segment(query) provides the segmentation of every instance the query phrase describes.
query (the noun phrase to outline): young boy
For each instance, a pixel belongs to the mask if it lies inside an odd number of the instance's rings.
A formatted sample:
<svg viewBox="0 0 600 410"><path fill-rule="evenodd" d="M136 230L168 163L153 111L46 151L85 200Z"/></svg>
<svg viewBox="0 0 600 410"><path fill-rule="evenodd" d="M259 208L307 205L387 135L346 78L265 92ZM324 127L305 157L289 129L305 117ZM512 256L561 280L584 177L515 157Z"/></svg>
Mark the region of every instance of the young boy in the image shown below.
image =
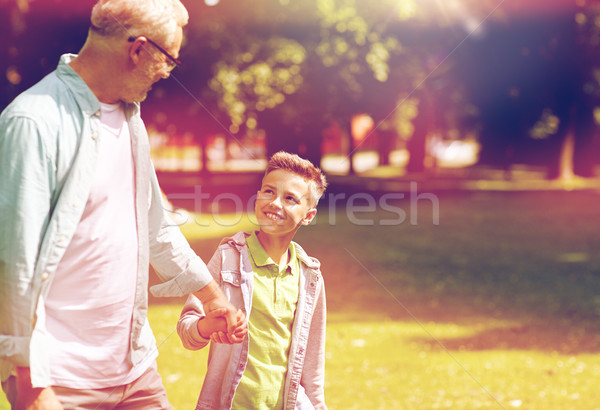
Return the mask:
<svg viewBox="0 0 600 410"><path fill-rule="evenodd" d="M208 265L209 270L235 308L242 309L248 318L248 335L241 343L233 344L226 333L223 319L205 317L201 304L197 298L190 294L177 325L178 333L185 347L192 350L203 348L211 341L207 372L196 409L325 409L324 395L325 329L326 310L324 285L319 262L310 256L292 239L301 225L308 225L316 215L316 206L326 187L326 180L321 171L308 161L290 153L280 152L270 158L255 205L255 214L260 229L250 234L241 232L222 241Z"/></svg>

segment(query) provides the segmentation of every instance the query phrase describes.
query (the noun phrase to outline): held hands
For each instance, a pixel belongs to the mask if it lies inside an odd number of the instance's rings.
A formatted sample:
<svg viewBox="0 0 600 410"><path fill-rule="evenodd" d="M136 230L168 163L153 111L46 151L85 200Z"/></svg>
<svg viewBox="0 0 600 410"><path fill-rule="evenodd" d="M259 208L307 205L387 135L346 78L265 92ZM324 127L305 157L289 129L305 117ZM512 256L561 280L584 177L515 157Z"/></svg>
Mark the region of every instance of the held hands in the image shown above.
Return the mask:
<svg viewBox="0 0 600 410"><path fill-rule="evenodd" d="M205 317L198 320L197 324L198 330L201 336L206 339L210 338L210 340L216 343L222 343L227 344L240 343L245 337L247 333L247 324L245 320L245 316L241 310L238 310L236 314L236 320L237 324L232 333L228 333L227 323L219 310L214 310L207 313Z"/></svg>
<svg viewBox="0 0 600 410"><path fill-rule="evenodd" d="M206 317L198 321L197 326L201 336L205 338L210 335L211 340L220 343L239 343L244 339L248 332L247 324L245 315L242 311L237 309L229 302L220 289L216 282L213 281L199 291L194 294L202 301L206 315Z"/></svg>

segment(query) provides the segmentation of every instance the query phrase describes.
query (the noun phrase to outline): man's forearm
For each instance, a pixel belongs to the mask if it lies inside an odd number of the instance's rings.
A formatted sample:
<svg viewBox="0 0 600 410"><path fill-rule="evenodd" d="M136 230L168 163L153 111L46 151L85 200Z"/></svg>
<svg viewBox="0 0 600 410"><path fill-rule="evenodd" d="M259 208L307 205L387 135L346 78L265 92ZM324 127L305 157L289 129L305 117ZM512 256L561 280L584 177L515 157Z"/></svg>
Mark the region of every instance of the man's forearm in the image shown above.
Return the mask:
<svg viewBox="0 0 600 410"><path fill-rule="evenodd" d="M205 305L214 300L222 299L223 301L227 301L223 293L218 285L215 280L213 280L204 287L198 291L193 294Z"/></svg>

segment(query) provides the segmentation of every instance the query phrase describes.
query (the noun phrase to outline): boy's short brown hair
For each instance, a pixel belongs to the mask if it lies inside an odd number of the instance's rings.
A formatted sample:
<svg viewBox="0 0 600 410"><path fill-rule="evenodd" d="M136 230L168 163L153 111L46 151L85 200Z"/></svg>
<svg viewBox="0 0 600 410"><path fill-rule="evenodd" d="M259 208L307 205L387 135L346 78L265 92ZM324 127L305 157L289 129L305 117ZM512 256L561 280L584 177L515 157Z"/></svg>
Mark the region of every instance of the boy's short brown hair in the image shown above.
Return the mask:
<svg viewBox="0 0 600 410"><path fill-rule="evenodd" d="M309 184L311 195L311 201L312 206L316 206L319 200L323 194L327 186L327 182L325 177L321 170L309 161L298 156L284 151L279 151L270 158L265 172L265 176L271 172L279 169L291 172L304 178Z"/></svg>

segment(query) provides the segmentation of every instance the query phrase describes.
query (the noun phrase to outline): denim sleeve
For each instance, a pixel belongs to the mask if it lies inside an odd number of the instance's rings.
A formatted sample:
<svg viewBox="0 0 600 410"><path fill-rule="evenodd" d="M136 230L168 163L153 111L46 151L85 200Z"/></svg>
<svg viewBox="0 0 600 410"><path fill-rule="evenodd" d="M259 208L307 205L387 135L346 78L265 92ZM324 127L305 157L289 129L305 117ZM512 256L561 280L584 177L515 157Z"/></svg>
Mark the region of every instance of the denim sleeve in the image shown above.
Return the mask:
<svg viewBox="0 0 600 410"><path fill-rule="evenodd" d="M315 409L326 409L324 393L325 365L326 316L326 299L324 282L322 278L319 281L319 291L315 299L315 303L306 350L306 355L301 379L301 383L304 388L307 396Z"/></svg>
<svg viewBox="0 0 600 410"><path fill-rule="evenodd" d="M5 112L0 118L0 355L4 368L6 359L17 366L29 366L31 333L35 323L34 311L35 307L33 288L35 266L38 252L52 212L51 203L55 175L54 162L49 156L47 148L44 143L43 134L35 120L26 116L9 115Z"/></svg>

